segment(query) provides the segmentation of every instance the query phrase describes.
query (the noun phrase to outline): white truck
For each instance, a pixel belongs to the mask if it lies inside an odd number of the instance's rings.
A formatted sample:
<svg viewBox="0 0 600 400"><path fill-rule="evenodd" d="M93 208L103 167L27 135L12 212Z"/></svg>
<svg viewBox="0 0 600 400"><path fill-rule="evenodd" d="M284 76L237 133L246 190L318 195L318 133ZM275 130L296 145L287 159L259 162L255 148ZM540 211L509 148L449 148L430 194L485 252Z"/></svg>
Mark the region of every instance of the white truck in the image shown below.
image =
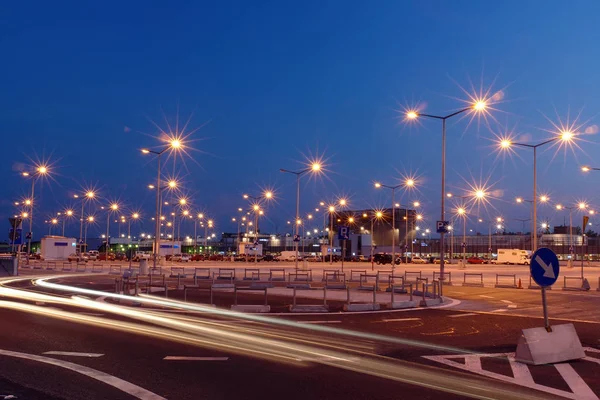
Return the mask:
<svg viewBox="0 0 600 400"><path fill-rule="evenodd" d="M295 261L296 259L296 252L294 251L282 251L280 256L279 257L280 261ZM302 260L302 254L300 251L298 254L298 261Z"/></svg>
<svg viewBox="0 0 600 400"><path fill-rule="evenodd" d="M512 264L529 265L530 261L528 251L519 249L498 249L497 256L496 258L491 260L491 264Z"/></svg>

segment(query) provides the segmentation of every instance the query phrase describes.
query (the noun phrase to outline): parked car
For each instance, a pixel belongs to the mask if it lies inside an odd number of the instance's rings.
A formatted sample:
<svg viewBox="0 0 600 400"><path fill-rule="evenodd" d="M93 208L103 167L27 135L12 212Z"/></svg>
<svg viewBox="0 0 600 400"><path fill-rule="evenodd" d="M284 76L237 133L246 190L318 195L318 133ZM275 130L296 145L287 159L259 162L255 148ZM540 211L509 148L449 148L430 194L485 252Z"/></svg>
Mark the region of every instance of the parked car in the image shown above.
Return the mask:
<svg viewBox="0 0 600 400"><path fill-rule="evenodd" d="M368 260L368 258L366 256L362 255L357 255L352 257L351 261L356 262L367 262Z"/></svg>
<svg viewBox="0 0 600 400"><path fill-rule="evenodd" d="M141 251L137 251L135 255L132 260L133 261L138 262L142 259L149 260L152 258L152 254L149 252Z"/></svg>
<svg viewBox="0 0 600 400"><path fill-rule="evenodd" d="M104 253L100 253L97 257L97 260L102 261L115 261L116 259L115 253L108 253L108 257L107 254L103 252Z"/></svg>
<svg viewBox="0 0 600 400"><path fill-rule="evenodd" d="M118 252L114 254L115 260L122 261L127 261L128 259L127 254L123 252Z"/></svg>
<svg viewBox="0 0 600 400"><path fill-rule="evenodd" d="M391 254L383 253L379 253L374 255L374 263L378 265L385 264L392 264L392 256ZM400 258L396 257L395 263L396 265L400 264Z"/></svg>
<svg viewBox="0 0 600 400"><path fill-rule="evenodd" d="M191 261L203 261L205 260L205 256L202 254L195 254L191 256Z"/></svg>
<svg viewBox="0 0 600 400"><path fill-rule="evenodd" d="M99 251L95 250L90 250L87 254L89 260L97 260L99 256Z"/></svg>
<svg viewBox="0 0 600 400"><path fill-rule="evenodd" d="M71 262L86 262L88 261L88 257L85 254L81 255L83 254L71 253L67 258L68 261Z"/></svg>
<svg viewBox="0 0 600 400"><path fill-rule="evenodd" d="M320 262L322 261L321 257L317 256L307 256L309 257L305 257L305 260L309 262Z"/></svg>
<svg viewBox="0 0 600 400"><path fill-rule="evenodd" d="M174 254L170 259L171 262L189 262L191 258L188 254L184 254L178 253L179 254Z"/></svg>
<svg viewBox="0 0 600 400"><path fill-rule="evenodd" d="M467 259L467 263L470 264L484 264L485 262L485 260L484 259L480 257L476 257L472 256Z"/></svg>
<svg viewBox="0 0 600 400"><path fill-rule="evenodd" d="M417 264L426 264L427 262L427 260L419 256L416 256L416 255L412 257L412 261L410 262Z"/></svg>
<svg viewBox="0 0 600 400"><path fill-rule="evenodd" d="M234 257L234 262L245 262L246 260L246 256L244 255L238 255Z"/></svg>
<svg viewBox="0 0 600 400"><path fill-rule="evenodd" d="M220 254L213 254L209 256L209 260L212 261L222 261L224 260L224 256Z"/></svg>
<svg viewBox="0 0 600 400"><path fill-rule="evenodd" d="M274 255L268 254L263 257L262 261L269 262L277 261L276 257Z"/></svg>
<svg viewBox="0 0 600 400"><path fill-rule="evenodd" d="M401 263L410 263L412 262L412 258L408 256L402 256L400 257L399 258Z"/></svg>

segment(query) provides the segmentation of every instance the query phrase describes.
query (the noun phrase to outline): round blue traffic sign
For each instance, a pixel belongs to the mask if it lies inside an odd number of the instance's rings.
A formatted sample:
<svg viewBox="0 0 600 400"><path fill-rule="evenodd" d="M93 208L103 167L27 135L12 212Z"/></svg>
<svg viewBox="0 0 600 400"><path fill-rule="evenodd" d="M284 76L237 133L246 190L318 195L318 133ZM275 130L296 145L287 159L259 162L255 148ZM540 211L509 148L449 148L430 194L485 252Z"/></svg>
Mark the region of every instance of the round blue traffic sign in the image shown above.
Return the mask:
<svg viewBox="0 0 600 400"><path fill-rule="evenodd" d="M550 248L540 248L531 256L530 267L530 272L533 279L539 286L545 287L553 285L558 278L560 270L559 260L555 253Z"/></svg>

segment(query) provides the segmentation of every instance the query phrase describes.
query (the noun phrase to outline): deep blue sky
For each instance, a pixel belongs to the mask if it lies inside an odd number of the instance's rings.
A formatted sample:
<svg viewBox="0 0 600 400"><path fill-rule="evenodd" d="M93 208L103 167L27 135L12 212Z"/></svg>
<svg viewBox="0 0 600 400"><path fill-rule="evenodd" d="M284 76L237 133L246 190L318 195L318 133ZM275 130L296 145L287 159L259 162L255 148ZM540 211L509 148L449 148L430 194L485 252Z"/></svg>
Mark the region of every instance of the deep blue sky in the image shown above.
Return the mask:
<svg viewBox="0 0 600 400"><path fill-rule="evenodd" d="M553 120L582 112L583 129L598 122L600 82L597 76L599 62L597 18L600 2L527 1L483 2L470 1L306 2L106 2L94 4L30 1L5 4L0 17L1 82L0 103L1 157L3 161L0 214L2 219L16 212L12 202L26 194L30 185L18 176L19 164L47 156L56 163L55 180L38 186L44 209L36 214L37 232L44 231L42 219L70 204L69 196L87 184L95 184L105 198L118 198L150 217L154 199L145 186L155 179L155 164L139 153L139 147L158 145L151 119L164 126L163 117L185 120L191 115L191 128L207 124L194 135L196 151L184 170L186 190L196 206L217 218L219 232L236 230L230 219L244 203L240 194L259 191L259 186L275 186L279 202L268 209L267 229L282 231L286 220L294 216L295 186L293 176L279 174L279 168L300 168L303 154L323 152L328 160L327 178L317 182L303 180L302 211L312 210L318 201L348 194L355 209L389 204L389 193L373 190L372 181L378 178L388 184L411 170L421 176L419 193L402 198L421 200L431 227L439 214L440 126L435 120L407 128L397 117L401 105L422 102L430 113L447 113L461 107L462 87L495 82L494 91L502 88L504 99L490 124L495 131L513 127L523 138L538 141L551 136L545 114ZM514 196L531 197L531 152L519 152L521 157L497 161L488 139L493 136L486 125L459 120L448 124L448 190L459 193L470 182L489 175L500 198L492 201L489 216L503 215L513 231L522 225L511 219L527 216L529 212L514 205ZM578 165L598 159L597 135L585 135L585 142L575 155L548 151L539 155L539 189L550 193L554 201L571 202L582 197L600 206L596 188L600 174L583 176ZM548 208L539 213L559 224L563 218ZM152 229L148 220L141 230Z"/></svg>

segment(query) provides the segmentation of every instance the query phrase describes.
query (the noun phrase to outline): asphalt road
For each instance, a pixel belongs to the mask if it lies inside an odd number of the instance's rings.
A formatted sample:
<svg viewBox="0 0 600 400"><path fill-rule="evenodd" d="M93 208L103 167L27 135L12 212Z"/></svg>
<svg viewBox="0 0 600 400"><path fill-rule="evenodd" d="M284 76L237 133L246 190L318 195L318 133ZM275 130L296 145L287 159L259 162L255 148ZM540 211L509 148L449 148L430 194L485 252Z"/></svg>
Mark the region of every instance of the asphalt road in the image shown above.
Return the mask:
<svg viewBox="0 0 600 400"><path fill-rule="evenodd" d="M452 287L445 294L462 299L454 308L358 314L333 313L324 315L280 316L265 320L248 319L244 316L222 315L206 312L149 311L147 307L124 308L105 303L96 306L68 303L69 295L58 302L26 300L3 293L0 316L6 327L0 331L0 388L22 398L127 399L137 392L139 398L198 399L258 398L323 399L462 398L476 390L480 398L526 398L527 394L541 397L590 398L588 390L600 395L600 364L589 360L567 363L579 379L552 366L526 367L537 390L526 378L514 375L508 354L513 352L521 329L541 325L540 317L510 313L524 311L539 298L539 291ZM592 310L596 304L579 293L557 294L550 295L551 309L567 299L576 299L589 314L589 321L574 323L583 345L592 349L600 347L600 331ZM82 365L123 380L115 387L98 380L96 372L78 371ZM76 363L75 371L40 360L32 360L31 355ZM56 351L86 353L82 355L43 354ZM153 393L156 397L133 390L131 384ZM7 350L26 354L25 359L6 354ZM202 357L194 360L168 360L168 357ZM587 352L591 359L598 359L600 353ZM113 378L101 377L105 380L115 383ZM15 286L30 286L26 281ZM552 319L553 324L564 322Z"/></svg>

